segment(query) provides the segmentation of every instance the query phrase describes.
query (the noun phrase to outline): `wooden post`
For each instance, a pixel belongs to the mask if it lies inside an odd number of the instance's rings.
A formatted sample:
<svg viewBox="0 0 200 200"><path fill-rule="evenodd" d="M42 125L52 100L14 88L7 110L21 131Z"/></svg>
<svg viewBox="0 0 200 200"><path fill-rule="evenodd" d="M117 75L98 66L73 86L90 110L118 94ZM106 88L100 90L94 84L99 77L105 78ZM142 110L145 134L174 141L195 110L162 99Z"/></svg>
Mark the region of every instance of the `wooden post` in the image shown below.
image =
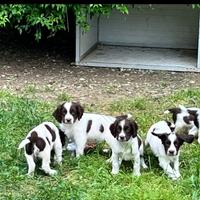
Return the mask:
<svg viewBox="0 0 200 200"><path fill-rule="evenodd" d="M80 62L80 34L81 32L80 27L77 23L76 28L76 52L75 61L76 63Z"/></svg>

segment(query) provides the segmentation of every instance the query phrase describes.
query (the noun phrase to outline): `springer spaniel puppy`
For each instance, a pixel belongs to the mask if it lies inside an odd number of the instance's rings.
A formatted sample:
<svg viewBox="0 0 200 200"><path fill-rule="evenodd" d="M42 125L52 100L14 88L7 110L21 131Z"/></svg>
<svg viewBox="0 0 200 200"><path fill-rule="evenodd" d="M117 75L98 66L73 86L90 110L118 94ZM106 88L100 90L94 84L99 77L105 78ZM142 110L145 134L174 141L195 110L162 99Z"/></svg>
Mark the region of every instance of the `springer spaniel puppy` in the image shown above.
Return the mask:
<svg viewBox="0 0 200 200"><path fill-rule="evenodd" d="M67 139L73 141L75 145L68 146L68 148L70 148L75 149L76 153L76 157L80 157L79 156L84 154L84 149L87 142L88 141L94 141L96 142L105 140L108 144L112 144L113 137L109 130L110 124L114 122L115 118L111 116L104 115L91 113L86 113L84 112L84 108L77 102L65 102L61 105L59 105L53 113L53 115L55 118L59 123L60 128L60 132L66 136L67 136ZM64 145L65 141L63 141Z"/></svg>
<svg viewBox="0 0 200 200"><path fill-rule="evenodd" d="M19 145L18 149L24 148L25 152L25 156L27 161L28 167L28 174L26 175L30 175L34 173L35 169L35 161L33 161L37 158L41 158L42 160L42 168L46 174L53 175L57 173L57 171L50 168L50 164L51 150L55 151L54 161L55 161L59 164L61 164L62 160L62 146L59 134L59 130L58 129L53 123L49 122L43 122L34 128L28 133L26 137Z"/></svg>
<svg viewBox="0 0 200 200"><path fill-rule="evenodd" d="M190 134L196 136L198 136L198 143L200 143L200 131L199 127L200 121L200 109L195 107L187 108L182 105L179 105L179 107L173 108L167 109L169 110L164 111L165 114L172 113L172 118L174 122L175 126L175 131L176 133L183 130L184 129L186 129L189 135Z"/></svg>
<svg viewBox="0 0 200 200"><path fill-rule="evenodd" d="M140 176L140 164L143 168L147 168L147 167L144 161L143 154L143 144L142 140L138 134L137 131L138 131L138 127L137 123L133 120L130 119L129 116L125 115L124 116L120 116L116 117L116 119L110 126L110 130L115 139L112 146L111 145L112 153L111 159L112 163L112 174L116 174L119 173L119 170L122 160L134 160L133 173L136 176Z"/></svg>
<svg viewBox="0 0 200 200"><path fill-rule="evenodd" d="M174 180L178 179L181 176L179 170L179 160L180 150L181 144L182 146L184 142L191 143L193 142L194 136L192 135L182 134L178 134L173 132L174 128L174 126L170 127L170 122L162 121L160 121L152 125L148 131L145 143L146 147L149 144L152 151L156 157L158 157L160 167L163 168L164 172L171 178Z"/></svg>

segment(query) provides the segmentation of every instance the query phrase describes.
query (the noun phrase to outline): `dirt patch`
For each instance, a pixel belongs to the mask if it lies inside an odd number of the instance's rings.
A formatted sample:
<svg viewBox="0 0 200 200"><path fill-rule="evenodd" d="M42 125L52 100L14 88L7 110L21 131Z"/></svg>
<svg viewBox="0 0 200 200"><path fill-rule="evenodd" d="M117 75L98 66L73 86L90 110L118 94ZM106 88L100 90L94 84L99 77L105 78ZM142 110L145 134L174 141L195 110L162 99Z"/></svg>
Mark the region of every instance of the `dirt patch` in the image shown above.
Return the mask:
<svg viewBox="0 0 200 200"><path fill-rule="evenodd" d="M60 40L54 40L54 42L48 40L37 45L33 41L33 39L20 37L15 33L11 34L11 33L0 31L0 89L8 89L13 92L20 93L29 88L31 93L31 86L36 97L47 100L57 99L59 95L64 94L71 96L75 100L79 100L84 103L90 103L107 102L118 99L122 97L129 97L133 98L137 96L158 97L169 94L180 89L195 87L200 87L199 73L154 71L142 70L125 70L102 68L79 67L70 65L70 63L74 61L74 44L68 40L67 41L60 37Z"/></svg>

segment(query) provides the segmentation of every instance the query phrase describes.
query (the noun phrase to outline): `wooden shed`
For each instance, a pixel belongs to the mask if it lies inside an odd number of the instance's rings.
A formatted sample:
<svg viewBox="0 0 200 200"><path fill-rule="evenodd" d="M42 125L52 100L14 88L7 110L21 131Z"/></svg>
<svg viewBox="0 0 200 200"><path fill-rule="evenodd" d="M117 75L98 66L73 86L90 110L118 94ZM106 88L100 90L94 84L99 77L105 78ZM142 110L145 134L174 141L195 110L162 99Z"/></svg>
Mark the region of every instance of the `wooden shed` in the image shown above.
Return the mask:
<svg viewBox="0 0 200 200"><path fill-rule="evenodd" d="M79 26L76 27L76 53L75 64L83 66L106 67L129 68L143 69L160 70L187 71L200 71L199 30L199 9L192 9L191 4L153 4L153 9L149 8L148 4L136 4L133 9L132 5L128 5L129 9L129 15L122 14L115 10L108 16L110 17L104 16L88 18L90 29L88 32L83 32Z"/></svg>

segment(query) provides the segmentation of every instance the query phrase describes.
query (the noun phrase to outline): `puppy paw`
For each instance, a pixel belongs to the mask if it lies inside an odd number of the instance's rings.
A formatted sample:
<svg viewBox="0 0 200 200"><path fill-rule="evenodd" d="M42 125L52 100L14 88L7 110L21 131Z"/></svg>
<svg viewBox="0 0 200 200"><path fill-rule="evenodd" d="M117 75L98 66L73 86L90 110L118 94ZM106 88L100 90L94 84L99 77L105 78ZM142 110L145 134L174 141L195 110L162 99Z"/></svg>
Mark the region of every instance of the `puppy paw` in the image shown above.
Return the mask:
<svg viewBox="0 0 200 200"><path fill-rule="evenodd" d="M142 174L139 172L133 172L133 176L136 176L138 177Z"/></svg>
<svg viewBox="0 0 200 200"><path fill-rule="evenodd" d="M35 176L34 175L34 172L30 172L26 174L26 176L31 177Z"/></svg>
<svg viewBox="0 0 200 200"><path fill-rule="evenodd" d="M120 172L117 170L113 170L110 172L114 175L118 174Z"/></svg>
<svg viewBox="0 0 200 200"><path fill-rule="evenodd" d="M171 179L175 181L176 180L177 180L182 176L178 173L173 176L170 176Z"/></svg>
<svg viewBox="0 0 200 200"><path fill-rule="evenodd" d="M144 169L148 169L148 166L144 163L143 162L142 166Z"/></svg>
<svg viewBox="0 0 200 200"><path fill-rule="evenodd" d="M54 175L57 175L57 171L55 170L51 170L47 173L52 176Z"/></svg>

